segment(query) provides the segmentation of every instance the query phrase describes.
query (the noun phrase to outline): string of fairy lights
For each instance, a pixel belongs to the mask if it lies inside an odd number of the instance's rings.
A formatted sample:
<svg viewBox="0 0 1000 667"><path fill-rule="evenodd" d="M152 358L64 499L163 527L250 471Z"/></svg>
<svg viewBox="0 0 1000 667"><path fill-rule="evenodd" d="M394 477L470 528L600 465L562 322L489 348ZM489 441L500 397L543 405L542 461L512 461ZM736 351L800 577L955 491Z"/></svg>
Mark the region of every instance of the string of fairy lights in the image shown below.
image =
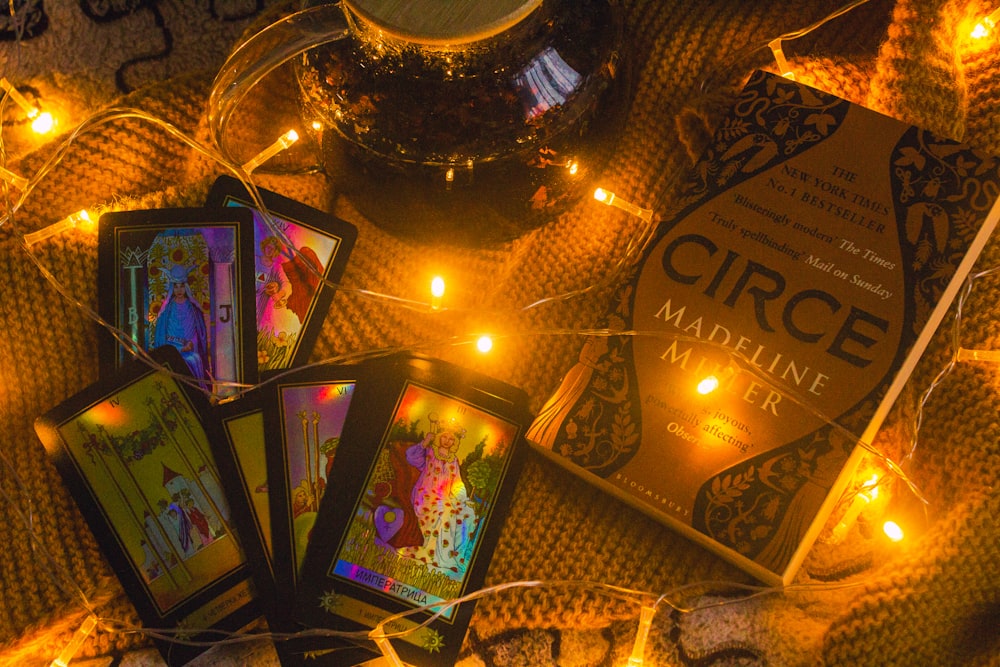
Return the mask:
<svg viewBox="0 0 1000 667"><path fill-rule="evenodd" d="M14 496L0 483L2 499L24 526L34 553L55 585L86 612L86 617L69 642L51 662L53 667L66 667L93 631L140 633L180 644L214 645L307 636L342 637L356 642L373 641L390 665L404 667L389 640L402 634L385 630L401 617L433 614L405 632L413 632L430 623L453 606L512 589L547 587L591 592L636 604L639 610L638 628L627 667L642 667L647 640L656 612L662 605L684 615L717 606L743 603L763 596L818 592L863 586L866 582L792 584L784 587L755 586L717 581L688 583L659 594L585 581L515 581L486 588L449 602L417 608L383 619L369 632L311 630L291 635L251 632L223 634L211 642L195 642L185 638L190 631L135 627L120 620L103 617L73 576L57 562L36 530L35 505L30 493L7 458L0 451L0 478L14 481ZM244 164L234 164L213 147L203 145L168 122L139 109L115 107L96 112L63 137L51 155L35 173L27 177L8 170L3 131L0 126L0 185L4 197L0 226L9 225L20 238L25 257L65 300L106 330L139 359L155 368L156 362L124 333L105 320L63 286L31 248L59 234L92 232L95 220L104 209L79 210L37 231L20 234L16 214L35 189L61 161L78 137L127 118L146 122L230 172L242 182L275 234L283 235L268 214L252 177L255 170L299 140L291 130ZM950 359L920 396L909 447L898 464L868 442L858 442L882 470L872 473L869 466L832 537L841 540L855 519L876 500L888 474L899 480L926 506L927 501L903 469L914 457L926 406L932 393L959 363L970 361L1000 362L1000 351L964 348L961 343L963 309L976 281L1000 272L999 266L970 275L955 300ZM663 332L596 329L547 329L500 335L476 332L390 348L357 351L317 362L313 365L344 364L403 351L433 350L449 346L471 346L481 354L490 354L496 340L506 337L557 336L668 336ZM523 312L552 303L578 298L611 283L641 255L654 234L658 221L654 211L628 201L604 189L595 190L594 201L621 210L638 221L635 231L610 272L597 282L572 292L550 295L518 308ZM0 121L6 118L13 104L18 122L26 123L43 143L59 126L59 119L44 109L42 99L30 99L4 77L0 79ZM438 275L429 283L426 302L328 282L329 288L389 305L433 314L449 310L444 279ZM783 43L804 35L868 1L854 0L814 24L737 52L737 59L768 48L780 73L794 80L794 69L785 57ZM995 38L1000 6L976 23L969 33L976 40ZM764 385L773 383L737 352L725 349L733 367L755 375ZM699 603L706 591L743 591L743 595ZM903 529L891 520L882 526L887 540L903 540ZM791 394L789 398L837 428L842 428L808 402ZM697 392L710 393L719 387L719 377L708 376L698 384ZM260 385L222 383L228 389L239 389L229 401ZM171 375L201 392L206 390L184 376ZM713 74L702 80L702 92L711 84Z"/></svg>

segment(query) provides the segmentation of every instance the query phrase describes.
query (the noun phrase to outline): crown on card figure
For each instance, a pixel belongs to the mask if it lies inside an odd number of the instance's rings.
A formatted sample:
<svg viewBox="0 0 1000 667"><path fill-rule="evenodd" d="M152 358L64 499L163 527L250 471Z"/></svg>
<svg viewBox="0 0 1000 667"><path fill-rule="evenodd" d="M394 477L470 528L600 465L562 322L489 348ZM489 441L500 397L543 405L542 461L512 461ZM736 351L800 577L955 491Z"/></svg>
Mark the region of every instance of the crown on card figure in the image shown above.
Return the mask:
<svg viewBox="0 0 1000 667"><path fill-rule="evenodd" d="M442 422L436 412L430 412L428 415L429 431L436 435L446 431L452 433L460 443L467 431L455 418Z"/></svg>

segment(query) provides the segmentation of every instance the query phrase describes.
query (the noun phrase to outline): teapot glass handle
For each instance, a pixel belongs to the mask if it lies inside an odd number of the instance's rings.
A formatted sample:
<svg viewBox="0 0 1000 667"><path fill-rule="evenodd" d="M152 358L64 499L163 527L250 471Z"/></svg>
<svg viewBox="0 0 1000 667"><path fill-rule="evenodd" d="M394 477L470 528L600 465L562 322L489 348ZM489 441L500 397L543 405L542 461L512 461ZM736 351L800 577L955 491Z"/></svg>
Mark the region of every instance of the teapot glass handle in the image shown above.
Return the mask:
<svg viewBox="0 0 1000 667"><path fill-rule="evenodd" d="M210 134L216 146L226 159L235 162L229 143L229 124L241 102L252 89L273 71L309 49L343 39L352 32L342 5L338 2L310 7L289 15L270 25L241 43L223 64L213 83L209 100L208 120Z"/></svg>

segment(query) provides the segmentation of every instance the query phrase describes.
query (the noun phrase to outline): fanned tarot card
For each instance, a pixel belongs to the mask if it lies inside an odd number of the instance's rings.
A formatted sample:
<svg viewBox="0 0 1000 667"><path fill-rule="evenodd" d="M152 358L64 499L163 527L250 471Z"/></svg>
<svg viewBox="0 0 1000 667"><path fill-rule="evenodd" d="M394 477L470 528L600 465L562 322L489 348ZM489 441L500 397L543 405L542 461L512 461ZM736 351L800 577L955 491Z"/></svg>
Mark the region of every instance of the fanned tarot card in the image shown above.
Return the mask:
<svg viewBox="0 0 1000 667"><path fill-rule="evenodd" d="M117 373L77 394L36 420L37 432L146 627L180 631L180 639L218 640L218 630L237 631L260 616L250 570L239 540L209 442L211 416L206 398L181 378L187 376L187 363L176 349L167 345L153 354L160 367L153 367L137 361L124 366ZM206 649L156 638L157 645L168 665L182 665Z"/></svg>
<svg viewBox="0 0 1000 667"><path fill-rule="evenodd" d="M272 605L264 605L269 624L274 631L292 632L298 628L291 613L305 552L315 524L318 508L326 490L340 482L334 460L357 387L365 372L365 365L308 367L285 373L259 389L266 457L262 451L254 465L258 466L266 458L266 483L270 522L271 556L274 595ZM296 662L297 641L285 641L276 646L284 664ZM240 429L245 416L232 417L223 416L223 426L232 432Z"/></svg>
<svg viewBox="0 0 1000 667"><path fill-rule="evenodd" d="M356 227L329 214L262 188L258 188L259 195L270 216L270 221L261 213L242 183L232 177L221 176L214 184L207 201L209 206L244 207L251 209L254 220L254 260L256 316L256 342L258 363L260 372L284 369L304 363L309 356L333 297L333 289L328 285L341 279L357 235Z"/></svg>
<svg viewBox="0 0 1000 667"><path fill-rule="evenodd" d="M176 348L202 388L221 396L235 393L234 383L253 383L257 376L253 331L253 268L249 261L253 251L252 214L241 208L217 209L180 208L105 213L99 220L98 292L100 317L121 331L121 341L107 333L100 337L100 355L103 376L125 364L137 349L147 351L166 345Z"/></svg>
<svg viewBox="0 0 1000 667"><path fill-rule="evenodd" d="M323 498L306 555L296 596L295 619L307 626L357 632L361 638L380 621L398 612L413 612L391 624L393 648L408 665L453 665L464 638L474 602L447 604L477 590L481 586L507 509L521 463L522 432L530 420L526 397L520 390L488 377L437 360L411 357L387 360L369 369L365 382L356 387L353 402L365 409L353 411L345 426L334 466L334 480ZM374 644L340 639L311 645L310 657L320 664L351 665L379 655Z"/></svg>
<svg viewBox="0 0 1000 667"><path fill-rule="evenodd" d="M262 388L257 388L234 400L214 406L215 420L212 425L217 431L210 431L211 440L224 490L229 500L235 525L242 538L245 554L251 566L261 608L269 618L273 615L276 602L274 553L272 547L268 479L265 457L266 448L261 395Z"/></svg>

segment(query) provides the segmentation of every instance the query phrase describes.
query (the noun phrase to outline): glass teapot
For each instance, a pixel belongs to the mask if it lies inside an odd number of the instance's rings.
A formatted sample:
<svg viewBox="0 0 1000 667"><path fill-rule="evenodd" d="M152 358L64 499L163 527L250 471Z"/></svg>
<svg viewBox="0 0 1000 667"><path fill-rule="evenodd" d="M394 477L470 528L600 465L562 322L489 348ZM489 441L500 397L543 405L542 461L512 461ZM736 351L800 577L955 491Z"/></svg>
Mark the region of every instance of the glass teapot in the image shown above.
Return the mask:
<svg viewBox="0 0 1000 667"><path fill-rule="evenodd" d="M590 179L603 161L621 116L620 20L614 0L344 0L334 4L306 1L304 7L245 40L227 60L212 86L209 120L213 140L225 156L240 164L248 158L246 136L250 122L235 119L250 90L278 72L280 83L266 82L273 100L295 99L301 129L308 134L335 189L349 197L358 210L376 224L396 233L467 244L507 240L552 218L593 185ZM275 104L263 104L254 115L275 114Z"/></svg>

